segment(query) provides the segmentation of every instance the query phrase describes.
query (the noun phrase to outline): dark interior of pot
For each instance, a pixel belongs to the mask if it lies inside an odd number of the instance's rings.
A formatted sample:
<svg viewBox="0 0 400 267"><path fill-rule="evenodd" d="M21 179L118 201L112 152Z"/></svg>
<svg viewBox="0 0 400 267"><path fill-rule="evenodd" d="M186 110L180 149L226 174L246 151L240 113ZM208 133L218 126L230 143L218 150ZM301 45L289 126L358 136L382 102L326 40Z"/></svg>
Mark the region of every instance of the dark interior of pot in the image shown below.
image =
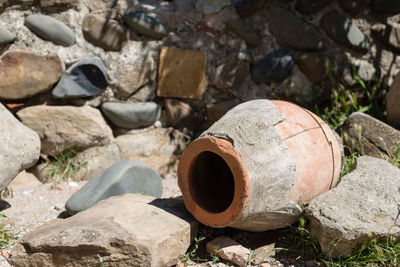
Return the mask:
<svg viewBox="0 0 400 267"><path fill-rule="evenodd" d="M194 199L199 206L210 213L219 213L225 211L231 204L233 200L235 187L234 178L229 166L222 157L212 152L206 151L200 153L194 163L190 172L190 189Z"/></svg>

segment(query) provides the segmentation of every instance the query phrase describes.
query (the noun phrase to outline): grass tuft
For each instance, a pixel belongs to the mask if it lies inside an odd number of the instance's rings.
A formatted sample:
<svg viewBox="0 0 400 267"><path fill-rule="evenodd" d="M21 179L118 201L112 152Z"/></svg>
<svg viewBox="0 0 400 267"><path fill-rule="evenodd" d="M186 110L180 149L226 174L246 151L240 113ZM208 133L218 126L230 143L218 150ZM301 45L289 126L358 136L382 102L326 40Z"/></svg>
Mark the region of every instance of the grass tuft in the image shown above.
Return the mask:
<svg viewBox="0 0 400 267"><path fill-rule="evenodd" d="M68 149L64 150L57 154L51 154L49 158L45 163L46 166L49 171L48 174L48 179L52 180L52 179L60 177L65 181L71 179L79 170L87 165L87 162L77 162L73 160L79 153L73 147Z"/></svg>

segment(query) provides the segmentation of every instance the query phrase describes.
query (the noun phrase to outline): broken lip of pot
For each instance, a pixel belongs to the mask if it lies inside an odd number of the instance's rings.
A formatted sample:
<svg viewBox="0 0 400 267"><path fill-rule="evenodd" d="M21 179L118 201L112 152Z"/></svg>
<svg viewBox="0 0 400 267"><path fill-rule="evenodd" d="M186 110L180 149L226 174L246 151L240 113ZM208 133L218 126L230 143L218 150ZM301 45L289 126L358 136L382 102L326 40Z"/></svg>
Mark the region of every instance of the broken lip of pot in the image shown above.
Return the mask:
<svg viewBox="0 0 400 267"><path fill-rule="evenodd" d="M197 220L206 225L214 227L225 227L234 223L242 214L247 204L250 192L250 183L247 170L240 156L233 146L232 143L225 139L211 136L204 136L193 141L185 150L179 162L178 169L178 183L183 195L186 207L193 215ZM222 177L214 177L220 173L225 174L222 180L228 185L220 184L215 188L209 185L212 182L219 183ZM213 167L205 168L196 168L200 159L208 160L207 165ZM218 202L226 203L219 207L213 206ZM215 201L212 197L219 199L221 196L226 198L220 201ZM198 190L195 185L200 185L204 190ZM203 183L204 178L209 181ZM201 175L196 173L200 171ZM210 202L209 198L213 199Z"/></svg>

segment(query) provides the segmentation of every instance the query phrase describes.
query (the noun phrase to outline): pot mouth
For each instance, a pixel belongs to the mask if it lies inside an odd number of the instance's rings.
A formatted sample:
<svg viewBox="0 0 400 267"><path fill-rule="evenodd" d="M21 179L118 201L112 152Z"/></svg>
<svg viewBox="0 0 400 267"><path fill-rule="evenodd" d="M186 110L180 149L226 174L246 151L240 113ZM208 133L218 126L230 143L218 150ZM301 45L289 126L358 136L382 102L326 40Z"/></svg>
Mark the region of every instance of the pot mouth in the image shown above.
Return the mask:
<svg viewBox="0 0 400 267"><path fill-rule="evenodd" d="M193 215L197 220L206 225L214 227L225 227L230 225L236 221L241 215L245 208L249 197L250 188L250 184L247 170L240 156L233 146L232 143L225 139L216 137L207 136L196 139L185 150L179 162L178 169L178 183L183 195L186 207Z"/></svg>

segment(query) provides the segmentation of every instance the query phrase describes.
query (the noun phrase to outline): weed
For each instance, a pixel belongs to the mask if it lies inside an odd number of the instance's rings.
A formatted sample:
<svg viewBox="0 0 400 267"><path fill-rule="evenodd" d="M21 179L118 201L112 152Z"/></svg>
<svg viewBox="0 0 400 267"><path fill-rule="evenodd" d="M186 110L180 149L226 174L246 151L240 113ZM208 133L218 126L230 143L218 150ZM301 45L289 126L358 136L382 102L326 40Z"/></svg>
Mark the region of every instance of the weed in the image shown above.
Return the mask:
<svg viewBox="0 0 400 267"><path fill-rule="evenodd" d="M219 262L220 260L218 256L218 254L223 250L219 248L220 249L215 249L213 253L210 253L212 259L212 263L214 264Z"/></svg>
<svg viewBox="0 0 400 267"><path fill-rule="evenodd" d="M0 224L0 248L3 249L8 247L14 243L17 239L17 237L12 234L9 228L9 226L7 226L4 224Z"/></svg>
<svg viewBox="0 0 400 267"><path fill-rule="evenodd" d="M200 243L207 237L204 236L200 236L202 237L195 237L194 242L195 240L195 242L191 251L182 256L180 260L186 267L190 261L200 262L204 262L208 260L204 259L202 259L198 257L196 257L196 253L199 248Z"/></svg>
<svg viewBox="0 0 400 267"><path fill-rule="evenodd" d="M66 181L73 177L80 169L86 166L87 162L76 162L72 160L79 154L73 148L69 148L60 152L59 154L51 154L49 158L51 158L44 163L49 171L48 174L48 178L51 179L59 177Z"/></svg>

